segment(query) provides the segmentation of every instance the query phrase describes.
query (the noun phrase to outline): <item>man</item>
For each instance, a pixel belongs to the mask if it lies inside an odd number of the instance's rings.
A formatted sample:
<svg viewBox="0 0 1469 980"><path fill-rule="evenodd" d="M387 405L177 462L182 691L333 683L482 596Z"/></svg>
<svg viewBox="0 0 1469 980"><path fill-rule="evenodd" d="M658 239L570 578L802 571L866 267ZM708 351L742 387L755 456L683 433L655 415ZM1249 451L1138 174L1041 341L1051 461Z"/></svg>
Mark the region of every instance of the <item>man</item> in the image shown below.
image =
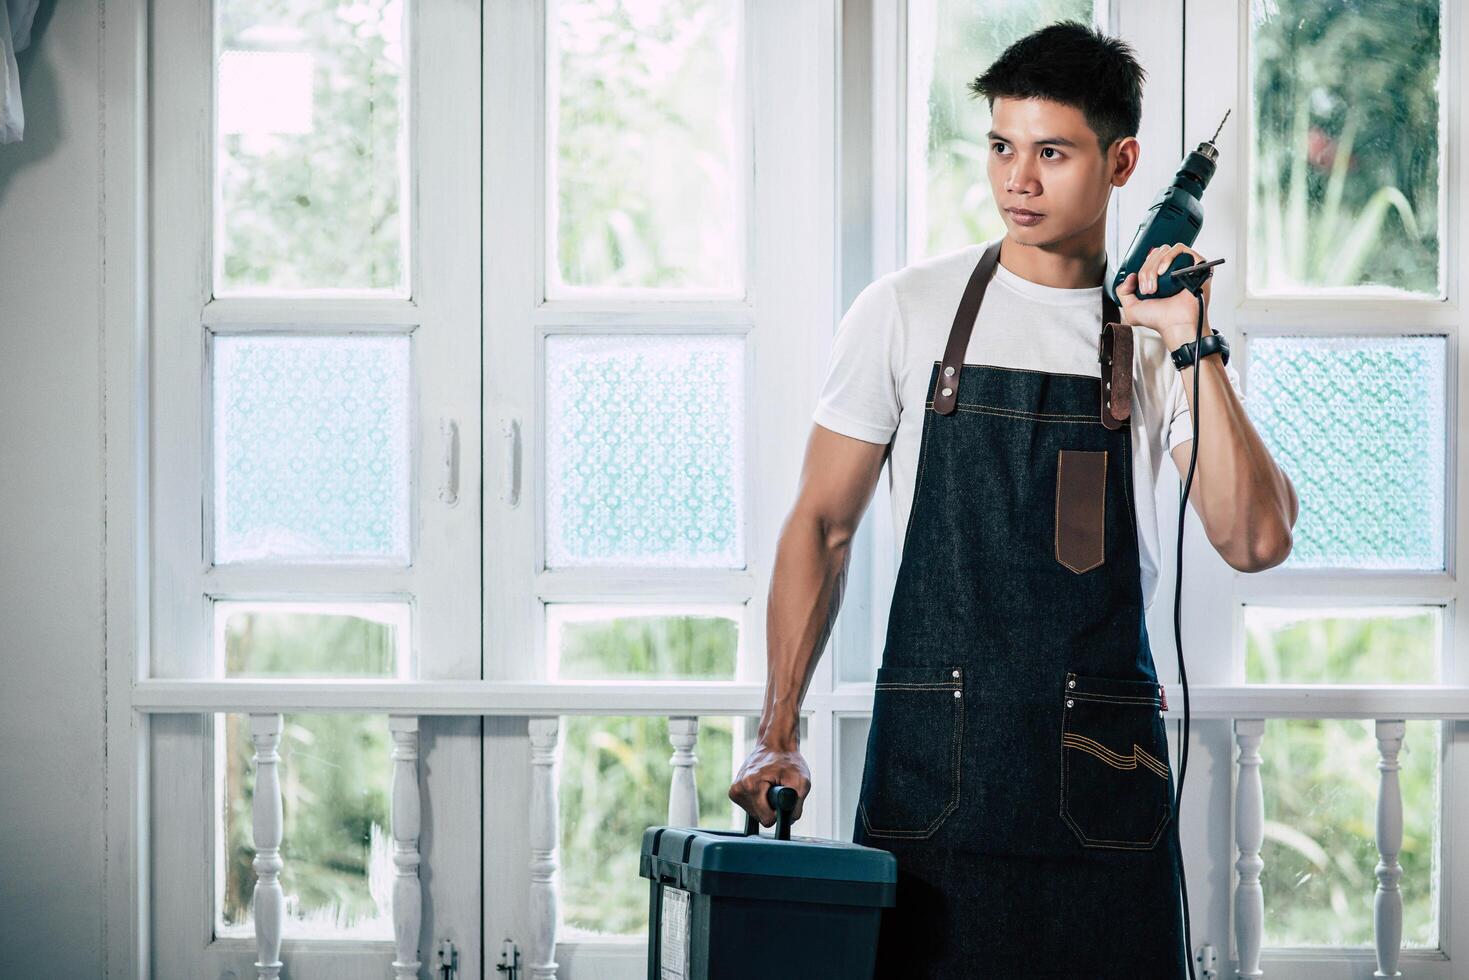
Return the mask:
<svg viewBox="0 0 1469 980"><path fill-rule="evenodd" d="M1168 355L1196 336L1199 300L1187 290L1162 300L1145 298L1180 251L1204 259L1181 244L1157 250L1118 290L1123 316L1104 295L1106 218L1111 189L1126 184L1138 163L1142 71L1127 45L1076 22L1053 24L1015 43L970 87L991 104L987 178L1007 228L1003 237L936 256L883 276L860 292L839 328L808 446L798 498L781 532L769 597L768 684L756 744L728 794L767 827L775 821L764 792L774 782L794 787L803 802L811 782L797 743L798 708L841 602L850 544L886 459L902 548L852 840L893 851L898 861L897 907L883 910L878 977L1126 977L1162 980L1187 976L1176 851L1169 832L1173 788L1159 686L1144 624L1160 564L1153 490L1165 447L1183 476L1190 460L1193 373L1200 370L1201 440L1190 497L1213 546L1237 570L1260 571L1286 559L1297 510L1295 492L1244 414L1236 370L1213 351L1179 370ZM1133 324L1131 419L1105 423L1097 344L1103 321Z"/></svg>

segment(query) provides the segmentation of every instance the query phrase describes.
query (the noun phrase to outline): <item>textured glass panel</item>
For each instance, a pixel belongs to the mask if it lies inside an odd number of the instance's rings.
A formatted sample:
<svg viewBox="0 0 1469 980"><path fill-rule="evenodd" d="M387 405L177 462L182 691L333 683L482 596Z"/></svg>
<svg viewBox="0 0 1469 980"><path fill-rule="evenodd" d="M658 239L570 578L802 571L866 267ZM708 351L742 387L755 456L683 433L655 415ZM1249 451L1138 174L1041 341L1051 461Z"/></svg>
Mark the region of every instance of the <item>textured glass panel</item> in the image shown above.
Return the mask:
<svg viewBox="0 0 1469 980"><path fill-rule="evenodd" d="M677 337L552 335L546 339L546 546L548 567L579 565L698 566L743 567L744 388L744 344L742 337L714 335Z"/></svg>
<svg viewBox="0 0 1469 980"><path fill-rule="evenodd" d="M385 559L407 563L409 527L409 339L404 336L358 336L343 337L217 336L213 345L215 561Z"/></svg>
<svg viewBox="0 0 1469 980"><path fill-rule="evenodd" d="M321 677L354 676L406 677L409 636L409 606L406 602L386 603L255 602L218 600L214 604L215 653L223 668L216 673L226 677Z"/></svg>
<svg viewBox="0 0 1469 980"><path fill-rule="evenodd" d="M1246 679L1247 683L1430 684L1440 681L1439 656L1442 639L1443 607L1394 606L1332 609L1246 605L1243 612L1246 631Z"/></svg>
<svg viewBox="0 0 1469 980"><path fill-rule="evenodd" d="M1376 812L1379 776L1375 723L1371 720L1311 720L1267 719L1260 751L1265 817L1261 880L1264 893L1265 946L1372 946L1373 940L1376 850ZM1437 948L1439 941L1438 916L1442 835L1440 813L1440 722L1409 720L1398 757L1404 824L1402 849L1397 858L1402 867L1403 945L1409 948Z"/></svg>
<svg viewBox="0 0 1469 980"><path fill-rule="evenodd" d="M547 605L547 635L552 679L592 680L645 678L663 680L734 680L738 657L740 612L739 607L693 612L684 607L606 607L564 603Z"/></svg>
<svg viewBox="0 0 1469 980"><path fill-rule="evenodd" d="M742 33L741 3L736 0L559 0L551 5L552 59L551 144L554 148L555 212L551 219L554 252L548 293L566 292L557 287L692 289L742 293L743 183L745 176L739 134L746 118L737 66Z"/></svg>
<svg viewBox="0 0 1469 980"><path fill-rule="evenodd" d="M1254 118L1249 219L1249 287L1255 293L1321 288L1378 287L1438 296L1442 290L1440 217L1442 72L1440 0L1343 3L1332 0L1253 0L1249 46Z"/></svg>
<svg viewBox="0 0 1469 980"><path fill-rule="evenodd" d="M909 0L907 20L908 50L907 216L909 261L1003 235L1007 229L991 194L987 171L989 107L985 99L975 98L966 86L1016 40L1052 22L1066 19L1094 23L1094 0L1032 0L1028 2L978 3L967 0Z"/></svg>
<svg viewBox="0 0 1469 980"><path fill-rule="evenodd" d="M1439 570L1444 567L1445 477L1445 338L1444 337L1261 337L1250 342L1248 413L1274 458L1290 477L1300 500L1292 553L1282 567Z"/></svg>
<svg viewBox="0 0 1469 980"><path fill-rule="evenodd" d="M217 79L214 276L216 293L294 291L306 289L403 289L406 229L405 78L402 0L218 0L216 5Z"/></svg>
<svg viewBox="0 0 1469 980"><path fill-rule="evenodd" d="M649 881L638 874L642 835L646 827L668 825L672 746L665 716L561 716L562 752L559 788L561 825L560 938L575 940L610 935L647 938ZM749 716L704 716L699 719L694 770L700 827L744 830L745 812L727 796L736 771L751 750L757 720ZM792 834L807 833L804 814ZM804 743L808 730L804 717L800 723L800 738Z"/></svg>
<svg viewBox="0 0 1469 980"><path fill-rule="evenodd" d="M395 874L389 825L392 743L385 714L316 713L285 716L278 751L283 824L281 885L285 896L287 937L334 939L393 939L391 893ZM215 730L224 737L216 754L217 790L222 823L215 836L222 873L216 874L216 933L223 936L253 936L252 892L255 882L252 820L255 766L248 714L215 715Z"/></svg>

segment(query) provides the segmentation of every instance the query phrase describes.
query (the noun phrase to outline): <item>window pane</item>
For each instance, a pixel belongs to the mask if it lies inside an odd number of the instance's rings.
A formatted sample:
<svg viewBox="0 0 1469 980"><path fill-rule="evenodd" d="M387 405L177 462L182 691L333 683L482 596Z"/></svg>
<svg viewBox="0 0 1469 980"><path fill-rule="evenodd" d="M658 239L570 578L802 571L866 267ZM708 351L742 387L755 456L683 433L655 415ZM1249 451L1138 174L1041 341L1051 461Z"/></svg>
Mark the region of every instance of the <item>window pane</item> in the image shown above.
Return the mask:
<svg viewBox="0 0 1469 980"><path fill-rule="evenodd" d="M213 342L215 557L217 563L277 559L316 561L377 559L407 564L409 525L409 338L402 336L296 337L216 336Z"/></svg>
<svg viewBox="0 0 1469 980"><path fill-rule="evenodd" d="M552 335L546 339L546 566L601 565L744 567L744 338L711 334L681 337Z"/></svg>
<svg viewBox="0 0 1469 980"><path fill-rule="evenodd" d="M217 71L215 227L215 293L316 289L404 289L406 232L405 78L402 0L365 0L348 4L332 0L218 0L216 5Z"/></svg>
<svg viewBox="0 0 1469 980"><path fill-rule="evenodd" d="M1439 0L1398 0L1392 3L1339 3L1322 0L1253 0L1249 42L1254 116L1249 285L1254 292L1369 286L1440 296L1440 216L1441 13Z"/></svg>
<svg viewBox="0 0 1469 980"><path fill-rule="evenodd" d="M555 244L547 293L567 292L559 286L692 289L742 293L743 167L740 135L745 117L742 83L737 68L742 32L739 0L558 0L551 4L552 68L551 121L555 199L550 238Z"/></svg>
<svg viewBox="0 0 1469 980"><path fill-rule="evenodd" d="M216 662L222 665L216 675L228 677L333 677L348 676L407 677L407 651L409 640L409 605L405 603L246 602L221 600L213 603Z"/></svg>
<svg viewBox="0 0 1469 980"><path fill-rule="evenodd" d="M1437 570L1444 568L1445 484L1445 398L1446 344L1442 336L1397 337L1263 337L1250 340L1248 413L1274 458L1290 476L1301 504L1291 554L1282 567Z"/></svg>
<svg viewBox="0 0 1469 980"><path fill-rule="evenodd" d="M1249 605L1243 609L1246 632L1246 679L1248 683L1414 684L1439 682L1439 660L1442 638L1442 607L1385 607L1346 609L1319 609Z"/></svg>
<svg viewBox="0 0 1469 980"><path fill-rule="evenodd" d="M633 679L682 680L734 680L738 657L741 610L739 606L689 612L686 607L610 607L560 603L547 605L547 647L551 657L549 673L552 679L573 680Z"/></svg>
<svg viewBox="0 0 1469 980"><path fill-rule="evenodd" d="M1373 943L1376 849L1376 807L1379 774L1375 724L1370 720L1311 720L1267 719L1261 749L1265 818L1262 879L1266 946L1369 946ZM1403 846L1398 858L1402 868L1403 946L1413 948L1438 947L1439 870L1435 858L1441 846L1439 768L1440 722L1409 720L1398 760L1404 819Z"/></svg>
<svg viewBox="0 0 1469 980"><path fill-rule="evenodd" d="M391 897L395 874L389 820L392 744L386 715L321 713L285 716L278 752L283 821L281 886L285 895L287 937L393 939ZM250 936L253 930L252 898L255 881L252 818L255 771L249 714L216 715L216 732L224 733L224 743L216 758L222 824L215 837L220 843L217 858L223 865L217 896L216 933L223 936Z"/></svg>
<svg viewBox="0 0 1469 980"><path fill-rule="evenodd" d="M969 0L908 0L908 20L907 248L909 261L1004 235L1006 228L992 198L987 172L989 109L987 102L968 91L967 86L1014 41L1052 22L1069 19L1094 23L1094 0L1033 0L1023 3L976 3Z"/></svg>

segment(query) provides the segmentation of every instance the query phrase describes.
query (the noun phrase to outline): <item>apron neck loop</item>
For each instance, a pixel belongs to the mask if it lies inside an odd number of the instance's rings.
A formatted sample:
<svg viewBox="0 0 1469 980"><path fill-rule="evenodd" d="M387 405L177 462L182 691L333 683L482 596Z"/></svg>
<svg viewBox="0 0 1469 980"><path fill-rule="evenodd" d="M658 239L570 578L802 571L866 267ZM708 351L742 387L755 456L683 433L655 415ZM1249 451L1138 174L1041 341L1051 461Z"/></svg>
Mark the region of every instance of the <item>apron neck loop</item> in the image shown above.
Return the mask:
<svg viewBox="0 0 1469 980"><path fill-rule="evenodd" d="M967 348L986 289L998 263L1002 238L985 248L970 276L954 319L940 366L932 398L934 411L942 415L951 415L956 409L960 376ZM1101 399L1100 413L1102 424L1111 429L1117 429L1130 415L1132 347L1132 327L1122 323L1119 307L1110 297L1104 284L1102 291L1102 327L1099 342L1099 352Z"/></svg>

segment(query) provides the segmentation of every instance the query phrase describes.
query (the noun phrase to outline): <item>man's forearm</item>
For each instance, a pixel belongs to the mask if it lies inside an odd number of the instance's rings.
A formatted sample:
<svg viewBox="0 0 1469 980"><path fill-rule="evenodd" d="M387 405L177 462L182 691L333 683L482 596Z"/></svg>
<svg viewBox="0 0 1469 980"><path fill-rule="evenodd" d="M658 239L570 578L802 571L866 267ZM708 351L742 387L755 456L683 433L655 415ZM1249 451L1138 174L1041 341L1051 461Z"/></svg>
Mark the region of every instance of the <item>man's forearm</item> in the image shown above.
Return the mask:
<svg viewBox="0 0 1469 980"><path fill-rule="evenodd" d="M816 518L794 513L787 521L778 543L767 606L767 683L757 738L776 748L795 748L798 743L799 710L816 663L826 644L841 604L850 556L851 534L835 532Z"/></svg>
<svg viewBox="0 0 1469 980"><path fill-rule="evenodd" d="M1184 391L1194 413L1194 370L1203 370L1198 379L1203 410L1198 416L1200 437L1190 497L1205 526L1207 536L1227 562L1241 571L1256 571L1281 563L1288 554L1298 505L1290 481L1271 456L1229 382L1220 357L1216 353L1181 371ZM1189 325L1186 335L1181 331L1163 335L1170 350L1194 338L1195 326Z"/></svg>

